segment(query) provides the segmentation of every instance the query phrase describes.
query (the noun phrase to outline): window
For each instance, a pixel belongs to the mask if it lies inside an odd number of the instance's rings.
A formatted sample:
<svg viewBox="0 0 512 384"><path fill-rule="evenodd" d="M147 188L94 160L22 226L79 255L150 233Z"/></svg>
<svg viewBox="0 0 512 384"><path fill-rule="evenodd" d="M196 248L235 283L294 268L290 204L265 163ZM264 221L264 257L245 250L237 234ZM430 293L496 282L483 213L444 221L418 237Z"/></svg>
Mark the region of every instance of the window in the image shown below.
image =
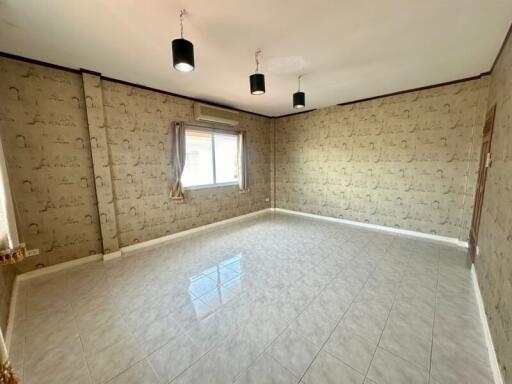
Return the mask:
<svg viewBox="0 0 512 384"><path fill-rule="evenodd" d="M238 134L234 133L222 133L215 131L186 129L186 155L185 166L182 177L182 182L184 187L197 187L236 184L238 183Z"/></svg>

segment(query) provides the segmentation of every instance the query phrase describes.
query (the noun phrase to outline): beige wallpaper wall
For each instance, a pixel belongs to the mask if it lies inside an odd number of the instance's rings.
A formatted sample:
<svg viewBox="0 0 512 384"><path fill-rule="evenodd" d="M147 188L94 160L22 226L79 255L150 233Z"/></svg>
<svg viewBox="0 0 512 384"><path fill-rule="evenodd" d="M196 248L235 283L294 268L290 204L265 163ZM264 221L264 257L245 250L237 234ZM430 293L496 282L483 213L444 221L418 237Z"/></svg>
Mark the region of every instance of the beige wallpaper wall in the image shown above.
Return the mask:
<svg viewBox="0 0 512 384"><path fill-rule="evenodd" d="M249 193L239 194L238 186L186 191L186 204L176 204L169 199L171 167L169 130L171 121L177 120L189 122L193 121L193 102L188 100L108 81L103 81L103 98L112 167L112 175L115 207L117 218L120 245L124 246L255 211L270 207L270 203L264 200L270 196L270 132L271 120L251 114L241 113L239 129L247 130L249 143L251 187Z"/></svg>
<svg viewBox="0 0 512 384"><path fill-rule="evenodd" d="M12 287L14 283L15 273L14 267L11 265L4 266L0 266L0 328L5 336L5 334L9 312L10 303Z"/></svg>
<svg viewBox="0 0 512 384"><path fill-rule="evenodd" d="M276 207L282 208L458 238L466 239L471 216L479 146L484 113L487 104L488 78L392 96L344 106L336 106L277 120L275 129Z"/></svg>
<svg viewBox="0 0 512 384"><path fill-rule="evenodd" d="M116 215L113 194L110 149L107 132L103 102L102 82L100 76L94 74L82 73L90 142L94 174L98 212L100 223L103 253L106 254L119 251L119 246Z"/></svg>
<svg viewBox="0 0 512 384"><path fill-rule="evenodd" d="M37 264L51 265L92 254L102 253L97 208L83 90L81 76L77 74L4 58L0 58L0 135L2 139L14 198L19 214L19 231L30 249L39 248L41 253L16 266L23 271L34 269Z"/></svg>
<svg viewBox="0 0 512 384"><path fill-rule="evenodd" d="M249 139L251 191L241 195L236 186L186 192L186 204L177 205L169 199L171 169L168 129L172 120L193 121L192 101L138 88L102 80L92 75L64 71L0 57L0 132L4 145L11 184L20 219L20 232L29 249L40 248L41 255L30 258L16 266L19 271L33 270L37 264L50 265L73 259L117 249L117 240L123 246L269 207L270 203L264 200L270 196L270 119L244 113L240 114L240 129L247 130ZM96 195L101 199L100 209L103 233L103 245ZM99 168L93 170L93 157ZM84 83L86 87L87 107L85 102ZM107 185L113 193L107 193Z"/></svg>
<svg viewBox="0 0 512 384"><path fill-rule="evenodd" d="M481 254L476 258L476 268L495 347L505 383L512 384L512 200L512 42L510 38L498 61L491 78L488 109L495 104L497 105L491 151L494 159L491 167L488 171L478 243Z"/></svg>

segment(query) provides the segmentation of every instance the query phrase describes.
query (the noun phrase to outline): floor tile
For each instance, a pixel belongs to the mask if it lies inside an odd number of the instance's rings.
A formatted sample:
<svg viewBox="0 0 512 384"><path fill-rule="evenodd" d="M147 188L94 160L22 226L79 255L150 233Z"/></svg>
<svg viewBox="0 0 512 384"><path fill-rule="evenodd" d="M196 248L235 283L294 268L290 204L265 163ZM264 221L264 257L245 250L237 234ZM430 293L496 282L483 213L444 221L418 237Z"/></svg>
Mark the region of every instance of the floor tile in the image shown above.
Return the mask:
<svg viewBox="0 0 512 384"><path fill-rule="evenodd" d="M427 384L429 379L428 370L424 370L411 363L396 356L378 347L368 373L368 378L379 384Z"/></svg>
<svg viewBox="0 0 512 384"><path fill-rule="evenodd" d="M181 328L178 325L170 316L165 316L167 317L160 318L151 323L142 326L136 329L133 333L133 335L141 347L141 351L144 355L148 355L178 337L182 332Z"/></svg>
<svg viewBox="0 0 512 384"><path fill-rule="evenodd" d="M378 346L404 359L416 364L425 369L429 369L430 365L430 359L432 344L432 336L429 337L417 332L415 328L407 326L405 327L388 320Z"/></svg>
<svg viewBox="0 0 512 384"><path fill-rule="evenodd" d="M289 330L279 337L272 346L269 353L274 358L283 366L293 372L296 376L301 377L304 373L318 352L320 348L307 340L298 333L292 330Z"/></svg>
<svg viewBox="0 0 512 384"><path fill-rule="evenodd" d="M308 340L320 347L324 344L338 323L325 315L321 310L315 307L311 306L303 312L289 327L300 334Z"/></svg>
<svg viewBox="0 0 512 384"><path fill-rule="evenodd" d="M492 372L489 363L477 360L462 349L457 352L453 350L441 348L436 344L434 344L432 355L432 360L431 375L432 379L440 383L447 384L464 382L466 384L492 384L494 381Z"/></svg>
<svg viewBox="0 0 512 384"><path fill-rule="evenodd" d="M365 376L368 369L376 348L376 344L358 336L355 333L340 325L334 332L325 346L325 350Z"/></svg>
<svg viewBox="0 0 512 384"><path fill-rule="evenodd" d="M90 379L79 338L74 338L66 342L55 348L49 349L42 354L37 356L33 355L24 362L24 383L29 384L64 384L69 383L86 384L90 384Z"/></svg>
<svg viewBox="0 0 512 384"><path fill-rule="evenodd" d="M278 362L268 355L266 354L261 357L243 374L237 379L236 384L294 384L298 382L299 378L295 376L292 372L281 366Z"/></svg>
<svg viewBox="0 0 512 384"><path fill-rule="evenodd" d="M184 334L182 334L156 351L147 358L162 382L166 383L169 382L185 370L195 362L200 359L204 352L201 347L194 343L190 337Z"/></svg>
<svg viewBox="0 0 512 384"><path fill-rule="evenodd" d="M12 338L12 357L24 382L80 383L127 382L191 383L276 382L330 383L335 382L361 383L366 372L365 384L425 383L432 349L431 384L488 382L490 367L470 273L465 263L465 254L454 247L332 223L280 214L269 214L228 227L220 228L185 239L143 249L112 263L97 262L25 282L20 291Z"/></svg>
<svg viewBox="0 0 512 384"><path fill-rule="evenodd" d="M363 383L364 375L362 375L352 368L342 362L331 355L324 351L321 351L316 358L313 363L304 376L303 383L308 384L336 384L340 383L349 384L359 384Z"/></svg>
<svg viewBox="0 0 512 384"><path fill-rule="evenodd" d="M143 357L140 353L140 348L136 341L132 338L126 338L117 343L98 352L86 356L87 361L90 373L95 384L102 384L117 376L140 361Z"/></svg>
<svg viewBox="0 0 512 384"><path fill-rule="evenodd" d="M156 375L151 367L147 361L143 360L125 371L119 375L109 382L109 384L160 384L158 379Z"/></svg>

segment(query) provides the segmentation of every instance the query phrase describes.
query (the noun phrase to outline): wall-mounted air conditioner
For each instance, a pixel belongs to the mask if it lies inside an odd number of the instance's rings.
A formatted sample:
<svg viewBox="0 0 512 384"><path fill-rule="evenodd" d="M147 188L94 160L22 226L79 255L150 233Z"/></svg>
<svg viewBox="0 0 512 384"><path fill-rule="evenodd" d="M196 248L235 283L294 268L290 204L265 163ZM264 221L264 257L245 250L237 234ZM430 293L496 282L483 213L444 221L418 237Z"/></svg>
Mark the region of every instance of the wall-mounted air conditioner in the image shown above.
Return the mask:
<svg viewBox="0 0 512 384"><path fill-rule="evenodd" d="M239 112L223 108L212 106L205 104L196 102L194 105L194 114L195 120L203 122L208 122L219 123L234 126L238 125L239 121Z"/></svg>

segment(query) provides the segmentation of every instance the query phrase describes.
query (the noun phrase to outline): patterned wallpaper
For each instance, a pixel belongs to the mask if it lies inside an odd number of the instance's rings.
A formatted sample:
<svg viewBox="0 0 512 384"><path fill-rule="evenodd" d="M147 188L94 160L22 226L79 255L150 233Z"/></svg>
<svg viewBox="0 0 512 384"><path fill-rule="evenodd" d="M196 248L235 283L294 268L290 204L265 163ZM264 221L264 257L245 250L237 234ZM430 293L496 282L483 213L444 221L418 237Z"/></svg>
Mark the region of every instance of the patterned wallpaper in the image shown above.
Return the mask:
<svg viewBox="0 0 512 384"><path fill-rule="evenodd" d="M20 232L29 249L40 248L41 255L30 258L16 266L21 271L33 270L39 263L49 265L102 252L102 247L91 148L95 159L100 159L100 169L96 169L96 186L102 203L110 203L112 207L110 216L102 216L101 220L110 220L115 212L113 229L117 231L105 247L112 251L116 249L113 239L124 246L269 207L271 203L265 201L270 195L270 132L271 120L241 112L239 129L247 130L249 142L251 188L249 193L239 194L237 186L188 191L186 204L174 204L169 198L171 167L168 129L172 120L193 121L193 102L188 100L138 88L107 81L96 82L95 76L64 71L0 57L0 132L4 145L14 195L20 218ZM104 194L104 187L109 184L107 175L100 184L97 176L106 169L111 173L113 194ZM83 95L86 84L87 106ZM106 152L110 158L101 161Z"/></svg>
<svg viewBox="0 0 512 384"><path fill-rule="evenodd" d="M100 76L87 73L82 73L83 82L86 105L89 134L95 182L101 233L103 254L115 252L119 250L116 215L114 203L111 172L111 163L104 109L102 93L102 82Z"/></svg>
<svg viewBox="0 0 512 384"><path fill-rule="evenodd" d="M15 273L14 267L11 265L4 266L0 266L0 329L5 336L5 334L9 312L10 303L12 287L14 283Z"/></svg>
<svg viewBox="0 0 512 384"><path fill-rule="evenodd" d="M275 130L276 206L282 208L453 237L465 240L469 231L482 127L487 101L488 77L477 80L392 96L344 106L335 106L276 120Z"/></svg>
<svg viewBox="0 0 512 384"><path fill-rule="evenodd" d="M29 249L38 248L42 254L27 259L16 267L22 271L32 270L38 264L50 265L101 252L100 236L86 115L81 76L77 74L4 58L0 58L0 135L3 142L13 194L19 217L18 228Z"/></svg>
<svg viewBox="0 0 512 384"><path fill-rule="evenodd" d="M125 246L184 230L270 207L270 203L264 200L270 196L270 134L271 120L250 114L241 113L239 128L248 131L251 187L249 193L239 193L237 185L218 188L186 191L186 204L174 204L169 198L172 170L170 155L170 122L175 120L193 122L193 102L188 100L108 81L103 81L103 97L112 167L113 190L117 219L120 245Z"/></svg>
<svg viewBox="0 0 512 384"><path fill-rule="evenodd" d="M488 109L495 104L497 105L491 151L493 159L492 167L488 170L478 243L481 254L476 258L476 268L495 347L505 383L512 384L512 55L512 39L509 39L500 57L491 77Z"/></svg>

